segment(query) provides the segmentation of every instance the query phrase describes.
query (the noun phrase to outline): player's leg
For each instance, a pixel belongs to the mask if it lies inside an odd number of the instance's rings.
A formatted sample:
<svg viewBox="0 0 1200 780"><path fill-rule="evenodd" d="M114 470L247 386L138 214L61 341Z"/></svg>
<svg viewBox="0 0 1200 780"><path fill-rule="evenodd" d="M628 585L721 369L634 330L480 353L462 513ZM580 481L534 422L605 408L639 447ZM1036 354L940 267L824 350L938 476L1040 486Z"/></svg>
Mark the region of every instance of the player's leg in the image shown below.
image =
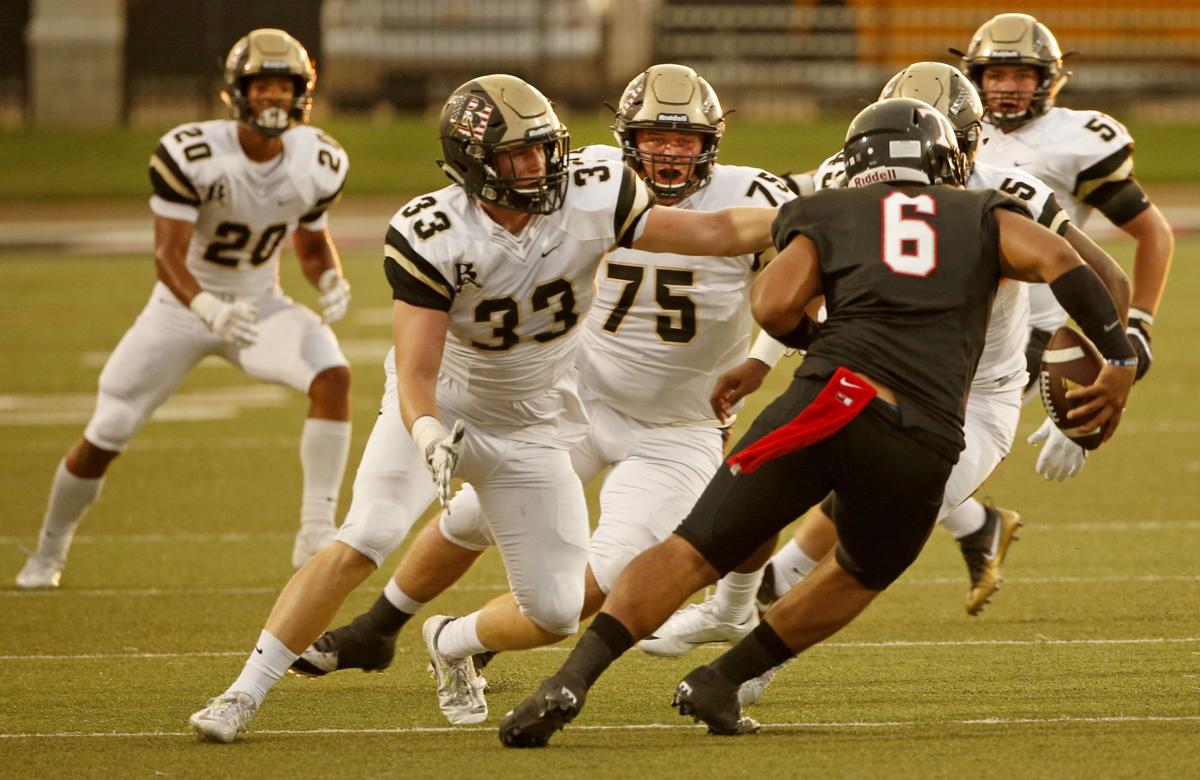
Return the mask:
<svg viewBox="0 0 1200 780"><path fill-rule="evenodd" d="M177 388L191 368L215 346L215 340L198 320L162 284L156 286L145 308L121 340L101 371L96 407L82 437L73 444L55 471L37 549L16 578L20 588L48 588L57 587L73 537L84 515L99 495L109 466L152 414Z"/></svg>
<svg viewBox="0 0 1200 780"><path fill-rule="evenodd" d="M480 681L470 658L480 653L531 648L557 642L576 631L583 602L588 533L586 500L567 453L540 445L509 441L493 435L471 432L464 440L463 476L475 486L486 521L506 567L511 592L491 601L478 611L461 618L433 616L424 623L423 634L438 676L438 699L442 711L452 723L474 723L486 718L487 711Z"/></svg>
<svg viewBox="0 0 1200 780"><path fill-rule="evenodd" d="M253 716L276 681L329 624L349 594L399 546L419 516L434 498L434 490L420 454L400 419L393 381L389 381L380 413L367 444L355 478L353 498L347 517L338 531L337 540L298 570L279 596L240 675L227 690L191 717L192 726L206 739L231 742ZM230 713L237 713L239 729L222 728Z"/></svg>
<svg viewBox="0 0 1200 780"><path fill-rule="evenodd" d="M451 501L450 511L441 513L439 519L425 525L404 555L382 593L371 607L344 625L324 632L290 667L298 674L313 677L344 669L379 671L389 666L394 655L398 633L418 611L460 579L491 542L474 489L465 482Z"/></svg>
<svg viewBox="0 0 1200 780"><path fill-rule="evenodd" d="M737 689L744 683L769 671L840 630L857 616L917 558L937 517L944 485L952 467L949 459L905 434L896 420L884 419L893 412L866 411L861 422L857 419L831 440L825 456L839 498L834 511L839 540L835 553L822 559L810 574L769 610L754 632L711 664L694 670L678 685L675 702L682 713L703 719L715 733L740 734L757 729L757 725L741 715ZM862 485L861 474L872 473L871 485Z"/></svg>
<svg viewBox="0 0 1200 780"><path fill-rule="evenodd" d="M351 434L350 413L350 369L333 332L314 312L276 291L253 301L258 310L259 339L251 348L230 350L225 356L254 378L286 385L309 396L310 403L300 439L300 459L303 478L300 523L293 548L292 565L297 569L334 539L337 502L348 458Z"/></svg>
<svg viewBox="0 0 1200 780"><path fill-rule="evenodd" d="M1000 586L1002 565L1009 547L1022 523L1017 512L985 505L971 497L998 466L1010 450L1019 420L1021 404L1021 389L1017 387L989 392L974 390L967 399L964 427L965 447L946 484L939 521L956 537L968 570L970 587L965 597L965 605L969 615L978 615Z"/></svg>

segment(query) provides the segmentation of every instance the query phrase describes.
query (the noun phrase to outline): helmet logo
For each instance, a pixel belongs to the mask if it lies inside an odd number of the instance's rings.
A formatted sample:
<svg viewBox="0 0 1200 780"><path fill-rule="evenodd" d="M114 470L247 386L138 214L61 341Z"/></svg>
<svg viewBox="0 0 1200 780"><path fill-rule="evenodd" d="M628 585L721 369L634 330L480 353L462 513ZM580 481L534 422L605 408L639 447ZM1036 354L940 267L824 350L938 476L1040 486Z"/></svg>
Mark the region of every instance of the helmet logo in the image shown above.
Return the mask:
<svg viewBox="0 0 1200 780"><path fill-rule="evenodd" d="M534 128L528 129L525 133L525 138L537 138L552 134L554 130L553 126L549 124L545 124Z"/></svg>
<svg viewBox="0 0 1200 780"><path fill-rule="evenodd" d="M471 95L466 97L460 109L458 118L455 122L455 133L468 139L483 140L490 117L494 110L494 105L475 95Z"/></svg>
<svg viewBox="0 0 1200 780"><path fill-rule="evenodd" d="M688 122L688 114L668 113L660 113L656 116L658 121L669 122Z"/></svg>
<svg viewBox="0 0 1200 780"><path fill-rule="evenodd" d="M894 140L889 142L889 152L892 157L899 158L918 158L922 157L922 153L921 142L916 140Z"/></svg>

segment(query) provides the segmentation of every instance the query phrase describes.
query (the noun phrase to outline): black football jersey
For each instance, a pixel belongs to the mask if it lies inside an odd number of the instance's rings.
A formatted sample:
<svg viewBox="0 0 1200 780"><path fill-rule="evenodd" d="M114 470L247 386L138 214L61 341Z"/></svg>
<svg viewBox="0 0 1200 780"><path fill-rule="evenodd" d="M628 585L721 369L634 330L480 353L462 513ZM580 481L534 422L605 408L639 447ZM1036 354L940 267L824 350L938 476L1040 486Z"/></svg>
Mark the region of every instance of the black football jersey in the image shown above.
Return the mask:
<svg viewBox="0 0 1200 780"><path fill-rule="evenodd" d="M827 190L783 204L773 226L774 245L781 250L797 235L807 236L817 246L828 318L814 340L796 376L830 376L839 365L864 374L890 387L896 394L903 425L926 432L921 438L956 460L964 444L962 431L965 396L983 347L987 321L1000 276L996 207L1027 213L1019 202L994 190L962 190L946 186L899 187L877 184L860 188Z"/></svg>

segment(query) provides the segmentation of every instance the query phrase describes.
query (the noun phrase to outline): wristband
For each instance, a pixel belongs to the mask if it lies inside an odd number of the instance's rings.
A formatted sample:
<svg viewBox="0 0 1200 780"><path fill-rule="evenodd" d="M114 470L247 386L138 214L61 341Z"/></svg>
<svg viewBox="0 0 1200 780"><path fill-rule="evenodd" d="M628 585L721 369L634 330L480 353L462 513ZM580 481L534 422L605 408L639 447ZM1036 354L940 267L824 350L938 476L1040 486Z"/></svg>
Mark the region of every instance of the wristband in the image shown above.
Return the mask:
<svg viewBox="0 0 1200 780"><path fill-rule="evenodd" d="M763 330L755 340L746 358L758 360L770 368L774 367L780 358L786 354L788 350L786 346L773 338Z"/></svg>
<svg viewBox="0 0 1200 780"><path fill-rule="evenodd" d="M1137 358L1133 357L1134 358L1115 358L1105 359L1108 365L1121 368L1136 368L1139 362Z"/></svg>
<svg viewBox="0 0 1200 780"><path fill-rule="evenodd" d="M436 418L429 415L419 417L413 423L410 430L413 439L423 456L427 453L433 445L447 437L448 433L443 424Z"/></svg>
<svg viewBox="0 0 1200 780"><path fill-rule="evenodd" d="M217 297L206 291L201 291L192 298L188 305L190 310L206 323L211 323L222 303Z"/></svg>

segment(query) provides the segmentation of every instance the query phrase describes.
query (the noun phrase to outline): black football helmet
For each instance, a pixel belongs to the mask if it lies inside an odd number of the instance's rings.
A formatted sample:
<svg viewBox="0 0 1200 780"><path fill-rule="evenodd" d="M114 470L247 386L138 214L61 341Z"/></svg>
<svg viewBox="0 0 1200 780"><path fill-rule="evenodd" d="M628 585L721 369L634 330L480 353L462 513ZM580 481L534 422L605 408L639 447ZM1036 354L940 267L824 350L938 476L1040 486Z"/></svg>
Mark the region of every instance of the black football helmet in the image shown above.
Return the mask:
<svg viewBox="0 0 1200 780"><path fill-rule="evenodd" d="M305 48L293 37L282 29L262 28L252 31L235 43L226 59L224 71L224 87L220 95L234 119L247 123L264 136L278 136L294 125L307 123L310 115L317 72ZM290 77L295 85L292 103L288 109L268 108L255 115L248 101L248 82L256 76L281 75Z"/></svg>
<svg viewBox="0 0 1200 780"><path fill-rule="evenodd" d="M897 73L885 86L878 99L901 97L917 99L929 104L949 119L954 128L960 148L970 164L974 161L982 132L983 107L976 88L964 74L951 65L935 62L920 62L910 65Z"/></svg>
<svg viewBox="0 0 1200 780"><path fill-rule="evenodd" d="M1005 13L993 17L975 32L966 53L962 55L962 69L983 93L982 75L987 65L1031 65L1040 72L1040 81L1028 109L1009 115L986 110L989 122L1003 128L1016 128L1049 110L1070 75L1063 65L1063 55L1056 39L1048 28L1031 15L1019 13Z"/></svg>
<svg viewBox="0 0 1200 780"><path fill-rule="evenodd" d="M849 126L844 147L845 170L849 186L864 186L878 182L900 181L927 184L945 184L962 185L967 177L967 164L948 119L926 102L910 98L887 98L870 105L856 116Z"/></svg>
<svg viewBox="0 0 1200 780"><path fill-rule="evenodd" d="M616 110L612 130L628 164L641 175L656 196L671 200L682 199L706 184L711 176L725 126L722 110L716 94L712 87L690 67L673 64L654 65L637 76L626 86ZM637 145L636 132L644 129L671 130L701 133L703 140L701 151L696 155L654 154L640 150ZM656 165L692 165L692 172L686 181L666 184L657 183L648 172Z"/></svg>
<svg viewBox="0 0 1200 780"><path fill-rule="evenodd" d="M514 76L498 74L480 77L464 83L453 92L445 104L439 120L439 132L444 158L437 163L446 175L473 196L485 202L524 213L549 214L562 207L569 181L568 172L569 134L556 115L550 102L534 87ZM530 146L541 146L545 155L545 175L534 179L500 175L497 161L503 156Z"/></svg>

